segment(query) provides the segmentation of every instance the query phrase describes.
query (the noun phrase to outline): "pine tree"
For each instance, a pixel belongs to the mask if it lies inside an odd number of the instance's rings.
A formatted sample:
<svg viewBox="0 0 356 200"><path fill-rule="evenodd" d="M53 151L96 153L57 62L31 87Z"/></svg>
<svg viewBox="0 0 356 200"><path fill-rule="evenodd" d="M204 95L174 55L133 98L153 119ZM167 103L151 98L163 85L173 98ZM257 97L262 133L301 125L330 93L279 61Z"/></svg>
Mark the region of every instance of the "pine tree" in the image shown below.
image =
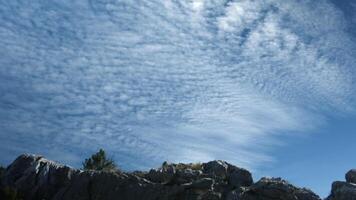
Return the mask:
<svg viewBox="0 0 356 200"><path fill-rule="evenodd" d="M90 158L86 159L85 160L83 163L83 169L85 170L89 170L108 171L117 170L117 167L113 160L106 157L106 153L105 152L103 149L100 149L98 153L93 154Z"/></svg>

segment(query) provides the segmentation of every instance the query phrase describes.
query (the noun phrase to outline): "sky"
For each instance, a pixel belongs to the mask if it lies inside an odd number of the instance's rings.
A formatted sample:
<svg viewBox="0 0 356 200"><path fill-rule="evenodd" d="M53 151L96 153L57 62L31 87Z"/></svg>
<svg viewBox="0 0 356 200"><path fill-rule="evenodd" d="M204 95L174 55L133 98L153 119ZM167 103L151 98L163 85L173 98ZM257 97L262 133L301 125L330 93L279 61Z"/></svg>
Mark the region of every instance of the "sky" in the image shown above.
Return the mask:
<svg viewBox="0 0 356 200"><path fill-rule="evenodd" d="M0 0L0 164L7 165L21 153L34 153L79 168L82 160L101 148L105 149L124 170L148 169L159 166L163 161L176 162L204 162L216 159L224 160L252 171L256 180L263 176L280 176L299 186L309 187L322 196L327 196L333 180L342 180L346 171L356 167L354 144L356 140L356 67L356 3L350 0L143 0L84 0L80 1L60 0Z"/></svg>

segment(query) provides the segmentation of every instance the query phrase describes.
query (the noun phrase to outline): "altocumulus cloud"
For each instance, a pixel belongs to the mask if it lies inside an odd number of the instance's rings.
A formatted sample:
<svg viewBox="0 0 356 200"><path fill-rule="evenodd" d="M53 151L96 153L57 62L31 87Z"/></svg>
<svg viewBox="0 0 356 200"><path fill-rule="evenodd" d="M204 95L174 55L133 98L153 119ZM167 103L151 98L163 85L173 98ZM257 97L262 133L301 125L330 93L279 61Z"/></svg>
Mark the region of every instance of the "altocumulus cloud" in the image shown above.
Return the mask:
<svg viewBox="0 0 356 200"><path fill-rule="evenodd" d="M323 123L323 113L330 110L343 113L354 109L354 72L350 66L355 64L353 42L346 31L347 25L341 12L327 1L261 0L218 1L214 0L140 0L99 0L77 1L62 0L42 1L0 0L0 153L6 163L21 152L37 152L77 166L83 156L102 146L114 155L122 167L130 169L145 166L154 166L164 160L175 161L203 161L211 159L223 159L247 167L256 168L263 162L274 160L267 152L270 147L281 142L275 139L282 134L304 134Z"/></svg>

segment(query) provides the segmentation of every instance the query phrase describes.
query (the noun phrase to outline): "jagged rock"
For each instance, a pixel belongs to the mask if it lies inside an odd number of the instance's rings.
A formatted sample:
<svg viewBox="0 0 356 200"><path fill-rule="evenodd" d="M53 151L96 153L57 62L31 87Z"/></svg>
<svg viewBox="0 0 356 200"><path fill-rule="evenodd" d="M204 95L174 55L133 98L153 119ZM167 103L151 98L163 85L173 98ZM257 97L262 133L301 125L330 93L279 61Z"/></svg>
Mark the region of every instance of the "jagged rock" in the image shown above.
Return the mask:
<svg viewBox="0 0 356 200"><path fill-rule="evenodd" d="M186 185L188 188L201 189L211 190L214 184L214 180L210 178L203 178L198 180L197 180L189 184L186 184Z"/></svg>
<svg viewBox="0 0 356 200"><path fill-rule="evenodd" d="M175 175L176 174L176 170L174 165L169 165L163 164L161 168L157 169L152 169L147 173L145 177L149 180L156 183L167 183L171 182Z"/></svg>
<svg viewBox="0 0 356 200"><path fill-rule="evenodd" d="M238 188L242 186L249 186L253 184L253 181L252 176L250 172L242 168L239 168L230 164L228 164L228 178L229 184L235 187L236 188Z"/></svg>
<svg viewBox="0 0 356 200"><path fill-rule="evenodd" d="M356 184L356 169L351 169L353 170L348 171L345 176L345 178L348 183L352 183Z"/></svg>
<svg viewBox="0 0 356 200"><path fill-rule="evenodd" d="M201 170L183 169L178 169L176 173L176 176L174 182L176 184L183 184L187 183L192 182L198 178L200 178L202 174L202 172Z"/></svg>
<svg viewBox="0 0 356 200"><path fill-rule="evenodd" d="M240 188L233 190L228 193L226 197L226 200L241 200L242 193L243 194L246 190L246 188L244 187L240 187Z"/></svg>
<svg viewBox="0 0 356 200"><path fill-rule="evenodd" d="M351 169L353 170L348 171L345 176L346 182L338 181L337 181L332 184L332 188L331 193L327 199L325 200L356 200L356 169Z"/></svg>
<svg viewBox="0 0 356 200"><path fill-rule="evenodd" d="M332 190L330 196L326 199L329 200L356 200L356 184L344 182L338 181L337 181L332 184Z"/></svg>
<svg viewBox="0 0 356 200"><path fill-rule="evenodd" d="M206 193L201 196L201 200L220 200L222 196L221 194L216 192L210 191Z"/></svg>
<svg viewBox="0 0 356 200"><path fill-rule="evenodd" d="M83 172L78 176L74 178L72 182L67 188L66 192L62 194L58 194L53 200L69 200L73 199L80 200L92 200L90 199L106 200L117 199L117 198L125 200L134 200L145 199L149 200L158 199L171 199L171 196L175 196L179 193L184 191L183 187L165 187L164 185L151 183L139 177L133 175L121 173L99 172Z"/></svg>
<svg viewBox="0 0 356 200"><path fill-rule="evenodd" d="M224 161L218 160L214 161L213 161L203 164L203 172L215 176L225 179L227 179L230 185L236 188L243 186L250 186L253 182L252 176L250 172L242 168L239 168L228 163Z"/></svg>
<svg viewBox="0 0 356 200"><path fill-rule="evenodd" d="M226 162L218 160L214 161L213 161L206 163L203 164L203 172L209 174L219 177L226 178L227 174L227 172L228 166Z"/></svg>
<svg viewBox="0 0 356 200"><path fill-rule="evenodd" d="M321 200L318 196L311 191L303 188L298 188L290 184L286 181L279 178L262 178L262 179L248 188L241 196L241 200Z"/></svg>
<svg viewBox="0 0 356 200"><path fill-rule="evenodd" d="M20 192L34 198L48 199L52 196L59 191L64 189L65 186L69 184L71 177L75 174L79 173L79 171L70 168L66 166L55 163L51 161L47 160L40 156L30 155L25 154L17 158L7 169L3 178L3 184L10 187L16 188Z"/></svg>
<svg viewBox="0 0 356 200"><path fill-rule="evenodd" d="M149 172L140 172L126 173L118 171L84 171L78 170L47 160L41 156L29 155L22 155L15 160L5 171L2 182L4 187L10 187L24 195L24 200L36 200L40 199L51 200L110 200L114 199L129 200L226 200L320 200L317 196L309 190L297 188L280 179L269 179L265 178L254 184L253 183L251 174L246 170L232 165L223 161L216 161L200 164L172 164L164 163L161 168L152 170ZM336 188L333 194L338 195Z"/></svg>

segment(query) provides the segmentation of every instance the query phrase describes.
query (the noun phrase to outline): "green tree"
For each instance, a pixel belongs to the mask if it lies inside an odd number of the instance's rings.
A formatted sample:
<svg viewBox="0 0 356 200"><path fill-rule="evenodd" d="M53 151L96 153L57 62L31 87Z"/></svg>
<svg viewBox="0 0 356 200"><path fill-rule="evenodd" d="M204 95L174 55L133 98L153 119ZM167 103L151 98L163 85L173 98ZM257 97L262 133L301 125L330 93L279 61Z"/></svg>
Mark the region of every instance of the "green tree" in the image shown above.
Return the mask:
<svg viewBox="0 0 356 200"><path fill-rule="evenodd" d="M100 149L98 153L93 154L90 158L86 159L85 160L83 163L83 169L86 170L91 170L106 171L110 171L117 170L117 167L115 163L112 159L107 158L105 151L102 149Z"/></svg>

